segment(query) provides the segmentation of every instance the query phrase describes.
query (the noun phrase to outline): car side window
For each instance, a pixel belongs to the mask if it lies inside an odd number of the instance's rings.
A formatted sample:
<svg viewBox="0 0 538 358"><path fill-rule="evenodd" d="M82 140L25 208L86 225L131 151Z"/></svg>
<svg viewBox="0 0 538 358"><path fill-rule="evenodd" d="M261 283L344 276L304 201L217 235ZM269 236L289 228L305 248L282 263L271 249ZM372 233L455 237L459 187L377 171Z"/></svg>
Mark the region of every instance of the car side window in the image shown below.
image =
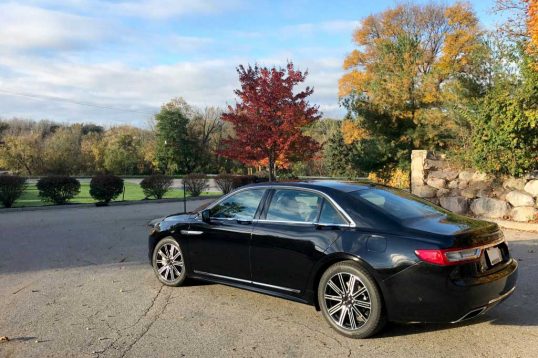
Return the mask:
<svg viewBox="0 0 538 358"><path fill-rule="evenodd" d="M212 208L210 210L210 217L213 218L227 219L248 220L252 220L256 212L265 191L265 189L251 189L238 192L225 199Z"/></svg>
<svg viewBox="0 0 538 358"><path fill-rule="evenodd" d="M318 215L322 199L319 195L306 191L287 189L277 189L274 193L267 211L266 220L281 221L304 222L306 223L315 221Z"/></svg>
<svg viewBox="0 0 538 358"><path fill-rule="evenodd" d="M344 225L349 224L342 216L334 207L333 205L326 200L324 200L322 208L319 219L319 224L340 225Z"/></svg>

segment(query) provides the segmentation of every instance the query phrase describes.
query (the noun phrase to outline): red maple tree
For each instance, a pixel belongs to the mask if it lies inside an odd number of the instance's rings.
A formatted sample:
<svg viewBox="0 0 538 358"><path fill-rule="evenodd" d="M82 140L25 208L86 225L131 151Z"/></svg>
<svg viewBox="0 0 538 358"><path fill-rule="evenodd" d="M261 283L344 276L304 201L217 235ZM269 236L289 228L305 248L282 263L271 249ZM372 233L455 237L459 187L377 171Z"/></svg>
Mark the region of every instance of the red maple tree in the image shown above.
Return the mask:
<svg viewBox="0 0 538 358"><path fill-rule="evenodd" d="M318 143L310 137L303 135L303 128L313 123L321 117L318 106L311 106L307 99L313 92L313 88L308 87L294 94L294 87L304 81L308 73L294 69L293 63L289 62L285 68L272 68L253 66L245 67L241 65L237 68L241 87L233 92L241 99L233 107L228 105L228 111L222 115L222 120L231 123L235 131L235 137L226 139L224 149L220 152L224 156L238 160L245 164L260 163L266 163L269 171L269 180L273 182L277 164L285 165L291 161L311 158L319 149Z"/></svg>

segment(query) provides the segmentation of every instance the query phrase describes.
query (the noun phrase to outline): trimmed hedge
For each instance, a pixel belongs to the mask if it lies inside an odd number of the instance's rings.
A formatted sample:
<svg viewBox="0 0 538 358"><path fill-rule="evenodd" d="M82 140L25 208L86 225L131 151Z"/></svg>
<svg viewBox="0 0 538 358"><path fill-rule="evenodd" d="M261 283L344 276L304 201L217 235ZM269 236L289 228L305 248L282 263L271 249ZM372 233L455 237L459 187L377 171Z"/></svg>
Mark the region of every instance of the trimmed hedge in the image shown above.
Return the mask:
<svg viewBox="0 0 538 358"><path fill-rule="evenodd" d="M101 174L93 177L90 182L90 194L94 199L98 201L97 206L106 205L112 200L118 197L123 191L124 187L124 183L123 179L117 176L108 174Z"/></svg>
<svg viewBox="0 0 538 358"><path fill-rule="evenodd" d="M51 202L58 205L64 204L80 193L80 183L77 179L67 176L55 175L53 176L49 176L39 179L36 185L39 192L39 195L42 201L47 202Z"/></svg>
<svg viewBox="0 0 538 358"><path fill-rule="evenodd" d="M26 178L15 175L0 175L0 201L4 207L8 208L12 207L13 203L21 196L26 187Z"/></svg>
<svg viewBox="0 0 538 358"><path fill-rule="evenodd" d="M146 198L153 197L157 199L161 199L169 190L173 182L172 177L159 174L155 174L145 178L141 181L140 185L143 191Z"/></svg>
<svg viewBox="0 0 538 358"><path fill-rule="evenodd" d="M185 184L186 191L190 193L191 196L195 197L200 196L201 193L208 188L208 179L205 174L195 173L186 175L183 179Z"/></svg>

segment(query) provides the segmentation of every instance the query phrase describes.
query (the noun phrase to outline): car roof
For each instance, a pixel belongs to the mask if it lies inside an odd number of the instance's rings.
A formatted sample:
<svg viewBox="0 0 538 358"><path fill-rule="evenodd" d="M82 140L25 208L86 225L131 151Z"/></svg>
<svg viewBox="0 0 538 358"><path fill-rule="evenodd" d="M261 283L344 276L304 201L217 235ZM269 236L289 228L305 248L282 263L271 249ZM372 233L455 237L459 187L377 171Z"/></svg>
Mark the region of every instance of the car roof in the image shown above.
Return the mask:
<svg viewBox="0 0 538 358"><path fill-rule="evenodd" d="M279 182L265 182L249 185L252 187L270 185L276 187L281 186L315 189L322 192L339 191L345 193L371 188L377 186L376 184L366 181L350 181L328 180L310 180L308 181L301 181Z"/></svg>

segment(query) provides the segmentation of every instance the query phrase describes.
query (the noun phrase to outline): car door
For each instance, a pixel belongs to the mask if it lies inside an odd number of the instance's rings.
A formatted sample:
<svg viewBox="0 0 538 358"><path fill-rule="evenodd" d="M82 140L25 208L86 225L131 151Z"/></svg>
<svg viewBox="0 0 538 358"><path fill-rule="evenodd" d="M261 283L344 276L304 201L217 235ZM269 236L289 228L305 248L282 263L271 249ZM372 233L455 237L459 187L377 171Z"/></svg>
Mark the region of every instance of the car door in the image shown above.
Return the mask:
<svg viewBox="0 0 538 358"><path fill-rule="evenodd" d="M297 189L273 189L268 196L268 201L259 219L255 223L252 234L251 249L252 280L257 284L268 286L286 293L299 294L303 292L314 265L323 255L324 251L338 238L342 229L350 225L323 195L312 191Z"/></svg>
<svg viewBox="0 0 538 358"><path fill-rule="evenodd" d="M252 229L252 223L266 190L262 188L258 189L253 188L236 192L210 207L210 219L208 223L200 221L190 227L186 234L190 235L189 242L189 256L195 273L215 276L226 279L235 279L251 281L249 248Z"/></svg>

